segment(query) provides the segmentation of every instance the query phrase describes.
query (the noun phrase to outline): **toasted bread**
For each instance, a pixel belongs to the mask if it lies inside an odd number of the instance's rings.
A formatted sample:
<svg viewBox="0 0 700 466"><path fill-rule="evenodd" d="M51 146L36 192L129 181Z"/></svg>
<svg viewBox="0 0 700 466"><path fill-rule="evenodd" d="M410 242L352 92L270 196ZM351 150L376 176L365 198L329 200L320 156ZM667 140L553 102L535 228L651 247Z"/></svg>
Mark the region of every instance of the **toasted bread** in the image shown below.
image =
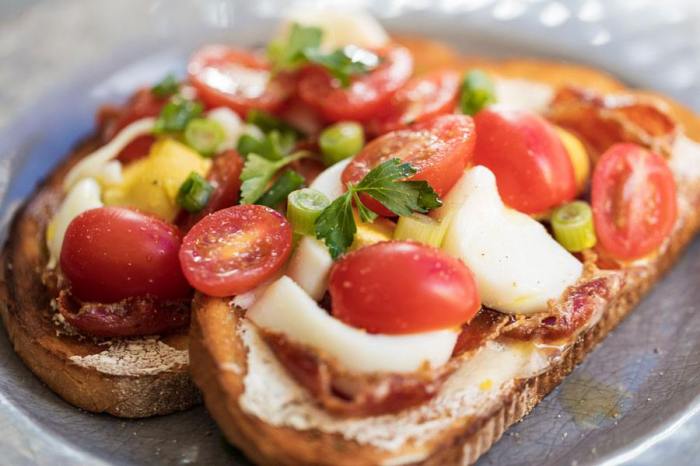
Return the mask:
<svg viewBox="0 0 700 466"><path fill-rule="evenodd" d="M16 214L2 256L2 281L0 287L0 313L14 349L32 371L54 391L70 403L91 412L103 412L126 418L136 418L165 414L189 408L200 401L199 393L189 378L187 353L188 339L187 329L159 338L100 341L72 334L57 322L48 291L42 282L42 274L49 258L45 245L45 228L62 199L62 180L71 166L98 146L98 138L93 138L81 144L37 189Z"/></svg>
<svg viewBox="0 0 700 466"><path fill-rule="evenodd" d="M648 260L637 273L630 273L621 292L606 302L600 319L580 334L544 372L503 385L495 398L468 416L455 415L448 406L441 406L439 427L428 426L418 441L414 438L392 448L383 448L372 442L358 441L357 430L349 436L342 430L307 428L304 421L272 422L251 412L243 403L253 344L240 310L236 310L227 300L198 295L194 301L190 347L193 378L202 391L206 406L228 439L258 465L396 465L402 464L432 465L472 464L500 438L508 427L522 418L573 369L627 314L672 264L700 227L700 220L696 207L700 201L700 180L686 180L679 184L679 197L683 206L679 211L679 220L664 252ZM424 61L428 67L459 66L466 68L478 66L508 77L540 81L554 86L575 83L604 92L625 90L621 84L604 74L592 69L540 61L516 60L490 63L480 59L463 59L422 41L405 41L417 55L418 69ZM696 140L700 137L700 120L680 105L662 97L675 118L683 125L686 135ZM404 427L399 416L394 420L382 416L382 426L392 423L392 429L399 430ZM255 375L259 378L272 377L281 373L262 371ZM266 352L256 355L258 361L273 358ZM266 389L264 381L256 388ZM285 396L276 392L273 396Z"/></svg>

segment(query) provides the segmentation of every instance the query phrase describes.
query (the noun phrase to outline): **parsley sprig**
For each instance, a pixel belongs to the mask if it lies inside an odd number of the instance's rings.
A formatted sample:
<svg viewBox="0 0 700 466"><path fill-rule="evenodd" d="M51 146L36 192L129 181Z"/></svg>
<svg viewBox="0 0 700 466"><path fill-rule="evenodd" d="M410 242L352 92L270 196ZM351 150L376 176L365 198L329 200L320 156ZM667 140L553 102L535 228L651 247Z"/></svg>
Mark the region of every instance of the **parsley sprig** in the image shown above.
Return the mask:
<svg viewBox="0 0 700 466"><path fill-rule="evenodd" d="M251 204L256 202L264 193L267 187L277 172L285 166L295 161L310 155L308 151L299 151L274 161L254 153L250 153L247 157L240 178L242 182L240 204Z"/></svg>
<svg viewBox="0 0 700 466"><path fill-rule="evenodd" d="M400 159L394 158L384 162L373 169L357 184L349 184L345 193L334 201L320 214L315 223L316 237L324 241L334 259L343 254L352 244L357 229L352 209L354 200L361 222L371 222L378 216L363 204L360 194L365 194L380 202L383 206L400 216L410 215L415 212L425 213L440 206L441 202L434 190L426 181L403 181L417 172L409 163L401 163Z"/></svg>
<svg viewBox="0 0 700 466"><path fill-rule="evenodd" d="M360 74L364 74L376 68L380 64L380 59L374 52L352 45L339 48L329 53L324 53L321 49L321 44L323 32L320 28L304 26L294 22L291 27L287 41L280 40L271 42L268 47L268 55L276 71L286 71L293 70L307 63L314 63L322 66L328 70L330 74L338 80L342 87L347 87L352 77Z"/></svg>

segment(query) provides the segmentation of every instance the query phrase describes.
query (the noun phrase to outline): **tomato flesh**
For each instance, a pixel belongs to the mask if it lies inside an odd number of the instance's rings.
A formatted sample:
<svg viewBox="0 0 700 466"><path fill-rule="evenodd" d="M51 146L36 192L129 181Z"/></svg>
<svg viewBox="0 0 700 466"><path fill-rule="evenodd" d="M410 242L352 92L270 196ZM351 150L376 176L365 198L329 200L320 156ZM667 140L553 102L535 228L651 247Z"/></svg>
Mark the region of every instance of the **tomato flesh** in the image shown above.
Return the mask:
<svg viewBox="0 0 700 466"><path fill-rule="evenodd" d="M84 301L107 303L116 302L126 298L152 296L163 300L184 298L190 295L191 289L180 270L178 256L181 240L180 232L176 227L161 220L130 209L118 207L103 207L89 210L79 215L70 223L65 235L60 257L61 270L69 281L71 292L78 298Z"/></svg>
<svg viewBox="0 0 700 466"><path fill-rule="evenodd" d="M409 51L403 47L395 46L384 50L376 51L382 60L381 64L368 73L354 77L347 88L343 88L324 68L316 66L309 67L302 72L298 86L298 92L301 99L316 109L329 121L353 120L363 122L380 112L389 102L393 94L406 83L412 73L413 65L413 60Z"/></svg>
<svg viewBox="0 0 700 466"><path fill-rule="evenodd" d="M594 170L591 197L595 228L598 239L599 246L605 254L620 260L632 260L648 255L660 247L672 231L677 217L676 188L673 174L663 157L634 144L625 143L612 146L601 156Z"/></svg>
<svg viewBox="0 0 700 466"><path fill-rule="evenodd" d="M412 79L394 95L386 110L382 111L381 115L370 120L366 125L367 131L371 134L378 135L403 128L413 123L426 120L437 115L454 112L459 86L459 76L455 71L445 70L431 73L427 75L418 77Z"/></svg>
<svg viewBox="0 0 700 466"><path fill-rule="evenodd" d="M483 165L490 169L496 177L499 192L504 202L512 208L528 214L539 214L574 198L576 194L576 185L573 165L563 144L551 124L536 114L526 111L490 108L480 111L474 118L477 135L474 160L475 165Z"/></svg>
<svg viewBox="0 0 700 466"><path fill-rule="evenodd" d="M207 215L214 212L234 205L238 202L241 183L240 176L243 166L243 160L236 150L231 149L222 153L215 158L207 177L208 181L214 186L214 190L210 196L209 200L204 208L200 211L196 213L188 213L183 209L178 219L177 223L183 231L187 231L196 223Z"/></svg>
<svg viewBox="0 0 700 466"><path fill-rule="evenodd" d="M274 275L283 265L291 253L292 239L292 229L286 218L273 209L258 205L237 205L214 213L205 217L191 229L184 239L180 253L180 257L183 273L192 286L203 293L217 297L231 296L248 291Z"/></svg>
<svg viewBox="0 0 700 466"><path fill-rule="evenodd" d="M343 184L358 182L373 168L389 159L397 158L412 165L418 172L409 179L427 181L440 197L444 196L459 179L472 159L475 141L474 123L470 116L463 115L440 115L414 125L409 128L390 132L370 142L350 163L343 172L342 177ZM375 212L384 216L396 215L368 196L363 196L362 201Z"/></svg>
<svg viewBox="0 0 700 466"><path fill-rule="evenodd" d="M273 112L279 108L293 91L295 83L289 75L282 73L272 77L269 64L262 57L246 51L222 45L208 45L195 52L188 65L188 74L190 82L196 87L201 100L210 108L222 106L228 107L244 116L252 109L257 109Z"/></svg>
<svg viewBox="0 0 700 466"><path fill-rule="evenodd" d="M334 264L330 272L329 285L333 316L350 325L364 329L371 333L394 334L404 334L438 330L452 327L456 328L471 320L480 307L480 301L473 277L466 265L438 249L412 242L392 241L377 243L345 255Z"/></svg>

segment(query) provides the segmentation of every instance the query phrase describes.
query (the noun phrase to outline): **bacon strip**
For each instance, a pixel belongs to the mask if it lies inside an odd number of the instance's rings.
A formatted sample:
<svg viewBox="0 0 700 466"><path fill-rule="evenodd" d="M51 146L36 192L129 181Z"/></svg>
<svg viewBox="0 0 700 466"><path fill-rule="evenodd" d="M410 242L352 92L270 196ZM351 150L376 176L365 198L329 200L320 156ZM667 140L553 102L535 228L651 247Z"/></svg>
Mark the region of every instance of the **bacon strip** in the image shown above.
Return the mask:
<svg viewBox="0 0 700 466"><path fill-rule="evenodd" d="M81 302L71 294L69 290L64 289L59 292L57 299L58 310L68 323L79 330L82 334L98 337L128 337L161 334L169 333L187 326L190 320L190 300L158 301L149 297L134 297L110 304L87 302Z"/></svg>
<svg viewBox="0 0 700 466"><path fill-rule="evenodd" d="M546 116L551 121L575 133L583 139L593 154L595 160L598 156L615 143L630 142L639 144L668 157L678 129L676 122L657 100L650 97L644 97L631 94L618 94L600 95L588 90L572 87L564 87L559 89L552 102Z"/></svg>

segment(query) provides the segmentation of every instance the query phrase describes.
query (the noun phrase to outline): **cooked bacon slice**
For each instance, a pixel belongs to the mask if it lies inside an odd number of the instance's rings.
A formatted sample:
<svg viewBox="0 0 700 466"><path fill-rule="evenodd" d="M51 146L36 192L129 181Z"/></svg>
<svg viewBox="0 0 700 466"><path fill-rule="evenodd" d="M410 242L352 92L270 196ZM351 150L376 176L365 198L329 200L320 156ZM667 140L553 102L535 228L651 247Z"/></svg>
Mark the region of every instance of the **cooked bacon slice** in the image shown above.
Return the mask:
<svg viewBox="0 0 700 466"><path fill-rule="evenodd" d="M57 299L58 310L68 323L85 335L100 337L127 337L164 334L177 330L189 325L190 317L190 300L159 301L148 297L136 297L128 298L118 302L109 304L89 302L81 302L71 294L69 290L64 289L59 292Z"/></svg>
<svg viewBox="0 0 700 466"><path fill-rule="evenodd" d="M617 294L624 284L624 274L616 272L610 272L569 288L561 302L551 306L549 310L545 312L513 319L512 322L502 328L501 335L512 338L523 340L537 340L547 342L557 341L571 336L579 332L596 312L603 312L605 307L611 298Z"/></svg>
<svg viewBox="0 0 700 466"><path fill-rule="evenodd" d="M389 373L370 374L352 373L341 367L332 359L312 348L291 341L282 334L262 332L263 337L281 363L295 380L308 391L325 410L340 416L368 416L392 413L427 401L435 395L449 375L455 371L461 360L482 346L485 342L498 336L499 329L508 322L508 317L493 311L482 310L469 325L464 326L450 361L439 368L428 368L409 374Z"/></svg>
<svg viewBox="0 0 700 466"><path fill-rule="evenodd" d="M616 94L600 95L588 90L572 87L566 87L559 89L552 102L546 116L551 121L575 133L582 138L593 154L594 160L608 148L616 143L625 142L637 143L663 155L669 156L673 142L678 130L676 122L658 100L651 97L628 94Z"/></svg>

